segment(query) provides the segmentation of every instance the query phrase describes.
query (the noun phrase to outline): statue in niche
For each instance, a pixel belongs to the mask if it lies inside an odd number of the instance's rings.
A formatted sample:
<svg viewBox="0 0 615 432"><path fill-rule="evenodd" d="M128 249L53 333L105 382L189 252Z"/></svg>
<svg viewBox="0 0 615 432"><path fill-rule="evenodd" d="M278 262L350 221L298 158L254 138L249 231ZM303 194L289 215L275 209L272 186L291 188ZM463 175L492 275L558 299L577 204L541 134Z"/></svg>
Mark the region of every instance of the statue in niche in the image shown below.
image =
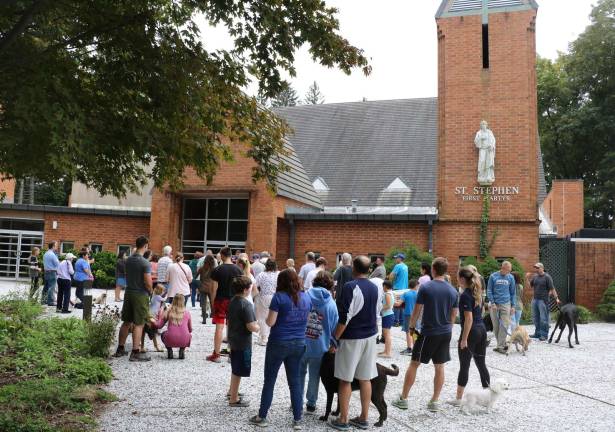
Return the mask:
<svg viewBox="0 0 615 432"><path fill-rule="evenodd" d="M475 146L479 149L478 172L478 181L481 186L491 186L495 181L495 162L496 140L494 134L488 127L488 123L484 120L480 123L480 129L477 133L475 139Z"/></svg>

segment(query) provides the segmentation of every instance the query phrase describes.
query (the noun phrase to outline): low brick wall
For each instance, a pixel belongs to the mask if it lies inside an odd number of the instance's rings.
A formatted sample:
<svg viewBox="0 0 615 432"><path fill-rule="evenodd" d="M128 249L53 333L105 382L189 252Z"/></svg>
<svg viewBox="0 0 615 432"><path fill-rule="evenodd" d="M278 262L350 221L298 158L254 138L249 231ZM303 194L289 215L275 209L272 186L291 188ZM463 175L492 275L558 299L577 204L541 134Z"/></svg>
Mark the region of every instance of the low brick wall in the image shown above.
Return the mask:
<svg viewBox="0 0 615 432"><path fill-rule="evenodd" d="M594 310L596 306L600 301L604 292L612 280L615 279L615 243L585 242L575 242L575 265L576 275L575 279L576 287L576 303Z"/></svg>

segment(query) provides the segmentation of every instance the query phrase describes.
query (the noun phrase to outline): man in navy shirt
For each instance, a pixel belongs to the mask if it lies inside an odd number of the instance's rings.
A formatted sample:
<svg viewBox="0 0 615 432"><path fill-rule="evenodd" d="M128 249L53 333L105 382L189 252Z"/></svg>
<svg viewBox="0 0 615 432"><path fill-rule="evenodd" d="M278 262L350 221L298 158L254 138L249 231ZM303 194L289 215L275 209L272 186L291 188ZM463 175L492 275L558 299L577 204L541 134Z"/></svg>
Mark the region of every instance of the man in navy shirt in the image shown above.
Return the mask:
<svg viewBox="0 0 615 432"><path fill-rule="evenodd" d="M458 292L444 279L448 269L448 263L446 258L436 258L432 263L432 270L433 280L421 285L417 297L417 302L410 319L409 330L413 333L418 318L423 312L421 333L413 348L411 365L406 372L402 394L392 404L398 408L406 410L408 406L407 398L415 381L417 370L421 363L426 364L433 362L435 370L434 387L433 395L428 405L428 409L434 413L440 410L439 398L444 382L444 364L450 360L450 342L452 334L452 327L458 312Z"/></svg>
<svg viewBox="0 0 615 432"><path fill-rule="evenodd" d="M377 312L380 299L377 286L368 279L370 260L365 256L357 256L353 262L353 272L355 279L346 283L338 293L338 308L339 318L334 337L334 343L339 340L335 361L335 377L340 380L338 397L340 410L340 417L329 424L334 428L340 430L349 430L350 424L362 429L367 429L368 410L371 398L371 380L377 376L376 358ZM348 420L349 405L351 394L351 382L355 379L359 380L362 410L359 417Z"/></svg>

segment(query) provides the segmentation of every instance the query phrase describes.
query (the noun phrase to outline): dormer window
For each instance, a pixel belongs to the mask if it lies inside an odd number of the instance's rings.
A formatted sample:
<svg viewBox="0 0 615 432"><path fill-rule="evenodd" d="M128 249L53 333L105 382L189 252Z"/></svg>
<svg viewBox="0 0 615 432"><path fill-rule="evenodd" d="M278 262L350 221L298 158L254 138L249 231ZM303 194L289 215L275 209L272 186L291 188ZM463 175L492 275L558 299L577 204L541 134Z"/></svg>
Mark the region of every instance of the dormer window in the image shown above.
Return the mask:
<svg viewBox="0 0 615 432"><path fill-rule="evenodd" d="M312 184L316 192L325 192L329 191L329 188L325 181L321 177L317 177L313 182Z"/></svg>
<svg viewBox="0 0 615 432"><path fill-rule="evenodd" d="M384 191L389 192L409 192L412 190L398 177L397 176L387 187Z"/></svg>

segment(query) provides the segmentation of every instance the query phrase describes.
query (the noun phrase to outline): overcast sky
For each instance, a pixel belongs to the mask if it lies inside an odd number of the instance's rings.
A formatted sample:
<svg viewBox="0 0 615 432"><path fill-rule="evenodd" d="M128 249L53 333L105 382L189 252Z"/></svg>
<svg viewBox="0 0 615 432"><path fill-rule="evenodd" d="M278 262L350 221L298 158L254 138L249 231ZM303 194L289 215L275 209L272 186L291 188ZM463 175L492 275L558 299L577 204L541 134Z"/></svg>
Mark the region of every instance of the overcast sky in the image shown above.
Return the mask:
<svg viewBox="0 0 615 432"><path fill-rule="evenodd" d="M297 77L291 80L293 86L302 97L311 83L317 81L327 102L340 102L357 101L365 97L369 100L427 97L437 96L437 55L435 13L442 0L326 0L327 4L337 8L342 34L353 44L365 50L373 69L372 74L366 78L359 70L348 76L341 72L323 67L313 62L305 48L300 50L296 56ZM538 0L540 7L537 20L537 45L538 55L555 59L558 51L566 51L569 43L575 39L589 23L588 17L595 0ZM214 29L202 24L203 36L209 49L213 47L230 49L233 42L224 29Z"/></svg>

